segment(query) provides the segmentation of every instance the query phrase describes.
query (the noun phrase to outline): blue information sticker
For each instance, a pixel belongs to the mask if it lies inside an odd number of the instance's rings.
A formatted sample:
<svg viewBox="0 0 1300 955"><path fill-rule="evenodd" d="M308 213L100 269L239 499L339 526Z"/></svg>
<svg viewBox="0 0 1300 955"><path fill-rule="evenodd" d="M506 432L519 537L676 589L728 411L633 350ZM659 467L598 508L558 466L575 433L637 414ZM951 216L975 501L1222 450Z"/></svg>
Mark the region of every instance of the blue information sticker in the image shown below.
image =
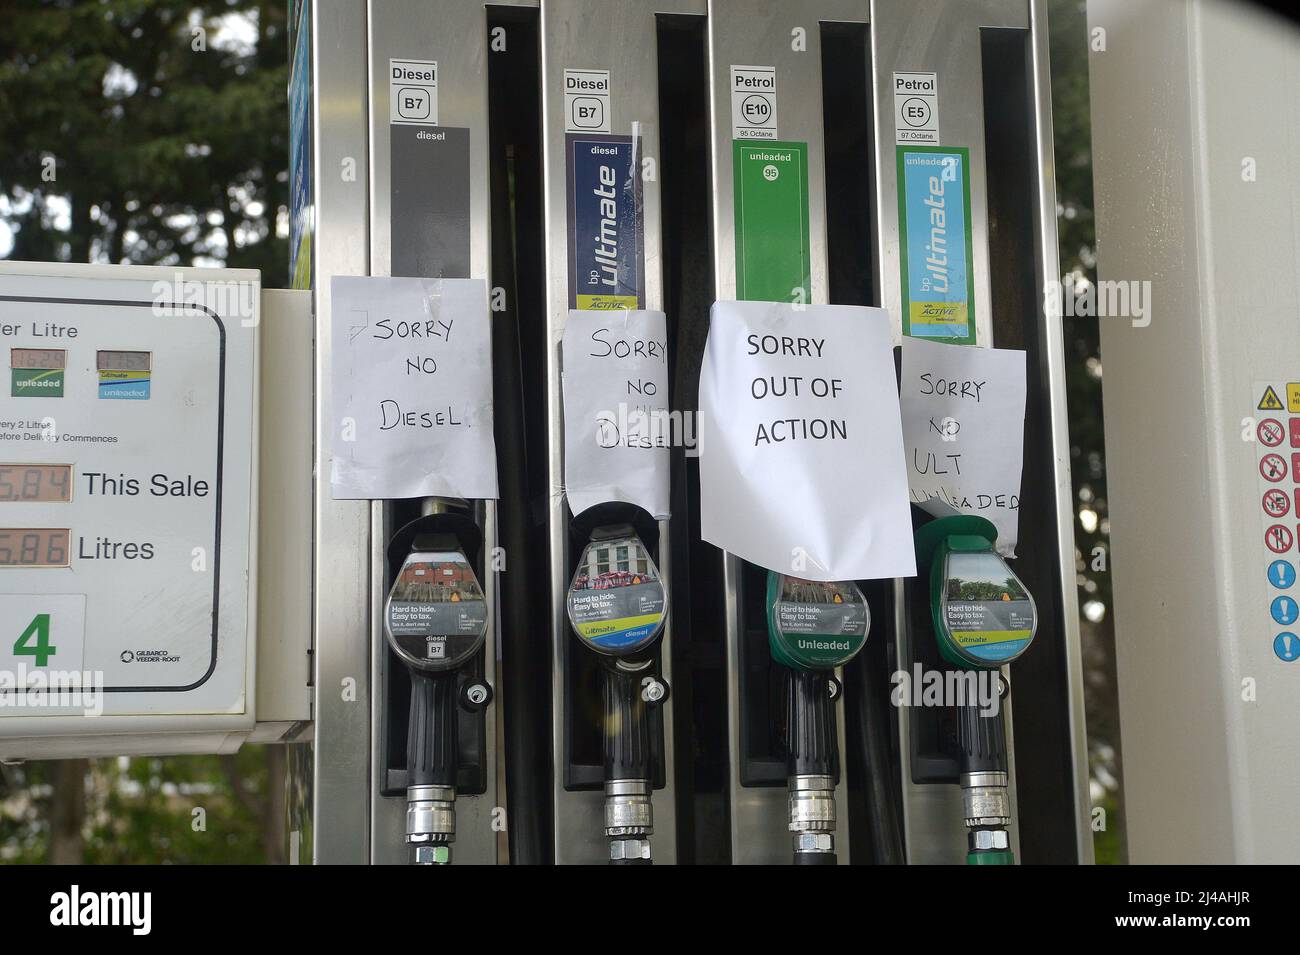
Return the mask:
<svg viewBox="0 0 1300 955"><path fill-rule="evenodd" d="M972 249L968 149L952 147L899 146L897 150L903 311L903 334L969 344L975 343Z"/></svg>
<svg viewBox="0 0 1300 955"><path fill-rule="evenodd" d="M1300 619L1300 606L1295 599L1289 596L1277 596L1272 602L1270 610L1273 619L1278 623L1284 625L1290 625Z"/></svg>
<svg viewBox="0 0 1300 955"><path fill-rule="evenodd" d="M1269 566L1267 573L1270 584L1277 589L1288 589L1295 583L1296 571L1293 565L1289 561L1279 559L1272 562Z"/></svg>
<svg viewBox="0 0 1300 955"><path fill-rule="evenodd" d="M1292 632L1284 632L1277 635L1273 645L1276 656L1284 662L1292 662L1300 657L1300 639Z"/></svg>

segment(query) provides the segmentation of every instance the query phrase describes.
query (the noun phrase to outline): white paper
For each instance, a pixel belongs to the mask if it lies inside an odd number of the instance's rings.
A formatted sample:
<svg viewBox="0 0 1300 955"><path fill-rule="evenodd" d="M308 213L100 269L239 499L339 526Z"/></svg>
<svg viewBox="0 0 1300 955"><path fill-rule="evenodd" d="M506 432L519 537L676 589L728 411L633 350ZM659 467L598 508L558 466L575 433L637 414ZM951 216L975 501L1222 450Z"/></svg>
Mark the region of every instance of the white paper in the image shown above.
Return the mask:
<svg viewBox="0 0 1300 955"><path fill-rule="evenodd" d="M498 496L493 425L491 350L486 284L483 280L360 277L332 278L332 492L335 499L378 499L444 496L466 499L493 499Z"/></svg>
<svg viewBox="0 0 1300 955"><path fill-rule="evenodd" d="M663 312L638 310L570 310L565 328L562 355L565 444L565 488L572 512L576 515L595 505L614 500L636 504L657 519L667 519L670 510L669 457L672 435L669 425L666 320Z"/></svg>
<svg viewBox="0 0 1300 955"><path fill-rule="evenodd" d="M849 306L806 306L761 302L718 302L714 304L699 387L702 538L761 567L814 580L831 581L914 576L915 561L889 321L884 310Z"/></svg>
<svg viewBox="0 0 1300 955"><path fill-rule="evenodd" d="M992 520L998 531L997 550L1006 557L1014 556L1018 531L1026 394L1026 360L1024 351L973 347L905 338L902 347L901 404L911 500L932 515L973 514Z"/></svg>

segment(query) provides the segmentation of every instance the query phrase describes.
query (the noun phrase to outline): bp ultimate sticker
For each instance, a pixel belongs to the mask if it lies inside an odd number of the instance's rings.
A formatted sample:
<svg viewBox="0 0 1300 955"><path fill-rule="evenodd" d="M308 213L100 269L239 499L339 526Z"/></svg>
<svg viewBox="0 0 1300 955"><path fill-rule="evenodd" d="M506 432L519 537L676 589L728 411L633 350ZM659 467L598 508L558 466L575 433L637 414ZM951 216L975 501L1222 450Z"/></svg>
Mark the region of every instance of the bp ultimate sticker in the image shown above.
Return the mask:
<svg viewBox="0 0 1300 955"><path fill-rule="evenodd" d="M572 134L567 136L567 180L568 258L570 281L570 307L580 310L643 309L643 223L638 141L629 136L594 137Z"/></svg>
<svg viewBox="0 0 1300 955"><path fill-rule="evenodd" d="M1020 581L999 556L991 551L953 552L948 555L944 571L944 589L941 609L943 624L957 653L968 663L978 666L996 666L1019 655L1032 641L1036 627L1036 610L1032 599Z"/></svg>
<svg viewBox="0 0 1300 955"><path fill-rule="evenodd" d="M969 170L969 157L967 148L914 146L897 147L903 311L903 335L947 340L952 343L975 344Z"/></svg>
<svg viewBox="0 0 1300 955"><path fill-rule="evenodd" d="M649 646L659 634L666 616L666 594L655 564L638 536L632 535L591 541L585 549L568 592L567 608L571 624L578 636L593 649L605 653L623 655Z"/></svg>

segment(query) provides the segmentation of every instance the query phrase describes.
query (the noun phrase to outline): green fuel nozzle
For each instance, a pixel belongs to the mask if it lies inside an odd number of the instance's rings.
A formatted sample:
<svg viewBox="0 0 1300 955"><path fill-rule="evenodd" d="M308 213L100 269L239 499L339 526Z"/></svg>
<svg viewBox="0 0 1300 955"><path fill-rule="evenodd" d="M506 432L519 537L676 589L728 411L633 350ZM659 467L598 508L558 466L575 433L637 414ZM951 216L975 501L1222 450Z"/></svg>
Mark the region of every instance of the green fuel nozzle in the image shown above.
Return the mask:
<svg viewBox="0 0 1300 955"><path fill-rule="evenodd" d="M582 646L603 656L601 671L604 720L605 832L610 844L610 864L651 864L653 772L648 707L662 703L668 694L667 684L655 673L654 646L662 632L667 612L666 592L650 552L630 524L614 524L593 528L567 593L566 606L571 627Z"/></svg>
<svg viewBox="0 0 1300 955"><path fill-rule="evenodd" d="M871 618L864 595L854 582L821 582L768 572L767 595L769 648L775 661L785 668L787 774L789 795L789 823L796 864L836 864L834 837L836 827L835 786L838 739L834 703L840 689L832 671L852 659L866 643Z"/></svg>
<svg viewBox="0 0 1300 955"><path fill-rule="evenodd" d="M1032 596L995 548L997 535L995 525L983 518L965 515L936 519L917 530L917 568L930 567L930 601L933 625L940 654L953 666L966 671L995 671L1024 655L1036 634L1037 614ZM968 698L958 704L958 724L961 752L960 781L968 840L968 864L1014 864L1007 831L1011 821L1007 749L1001 701L1010 689L1000 675L999 705L989 714L982 703Z"/></svg>

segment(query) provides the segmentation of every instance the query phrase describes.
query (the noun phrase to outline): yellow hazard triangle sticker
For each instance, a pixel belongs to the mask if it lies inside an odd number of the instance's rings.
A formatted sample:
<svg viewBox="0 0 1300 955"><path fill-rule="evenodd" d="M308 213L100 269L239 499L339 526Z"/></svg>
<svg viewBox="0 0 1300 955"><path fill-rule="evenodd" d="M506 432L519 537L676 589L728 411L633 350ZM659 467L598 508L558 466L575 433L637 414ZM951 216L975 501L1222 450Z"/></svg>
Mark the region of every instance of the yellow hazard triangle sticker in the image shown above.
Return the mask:
<svg viewBox="0 0 1300 955"><path fill-rule="evenodd" d="M1259 402L1257 406L1257 410L1270 411L1279 411L1283 410L1283 405L1273 386L1269 385Z"/></svg>

